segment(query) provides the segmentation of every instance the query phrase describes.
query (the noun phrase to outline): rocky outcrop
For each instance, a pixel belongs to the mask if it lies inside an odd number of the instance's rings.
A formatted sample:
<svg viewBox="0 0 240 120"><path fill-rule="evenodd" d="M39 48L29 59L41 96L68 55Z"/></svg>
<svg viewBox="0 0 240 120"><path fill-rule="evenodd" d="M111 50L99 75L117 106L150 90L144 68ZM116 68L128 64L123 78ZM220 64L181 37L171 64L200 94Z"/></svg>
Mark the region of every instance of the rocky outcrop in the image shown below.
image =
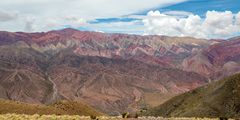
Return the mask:
<svg viewBox="0 0 240 120"><path fill-rule="evenodd" d="M193 71L206 76L212 79L217 79L225 77L235 73L239 72L240 54L240 39L239 37L235 37L226 41L223 41L220 43L212 45L205 49L203 49L192 55L184 59L183 65L183 69L187 71Z"/></svg>

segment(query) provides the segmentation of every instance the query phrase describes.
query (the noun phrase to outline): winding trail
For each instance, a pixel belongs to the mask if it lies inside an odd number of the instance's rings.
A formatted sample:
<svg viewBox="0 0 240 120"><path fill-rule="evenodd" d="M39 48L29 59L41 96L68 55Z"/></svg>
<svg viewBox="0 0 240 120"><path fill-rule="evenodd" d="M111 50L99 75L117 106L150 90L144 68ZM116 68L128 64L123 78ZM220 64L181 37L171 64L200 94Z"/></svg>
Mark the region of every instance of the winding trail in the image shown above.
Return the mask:
<svg viewBox="0 0 240 120"><path fill-rule="evenodd" d="M12 78L13 77L17 76L18 77L20 78L18 79L22 79L21 76L18 75L19 72L24 72L29 70L27 70L19 69L19 65L17 64L15 68L11 69L7 69L7 68L0 67L0 71L1 70L9 72L13 72L3 80L1 81L6 81ZM59 96L57 87L55 83L48 74L49 73L45 72L46 80L50 81L52 84L52 92L53 90L52 96L48 101L48 103L52 103L56 101L57 101L57 100ZM1 59L0 61L2 62ZM8 63L7 61L6 63ZM38 75L37 73L36 75Z"/></svg>
<svg viewBox="0 0 240 120"><path fill-rule="evenodd" d="M45 73L47 80L48 80L52 83L53 87L52 86L53 90L53 93L51 99L48 101L51 103L57 101L58 97L58 90L56 85L48 74L47 72Z"/></svg>

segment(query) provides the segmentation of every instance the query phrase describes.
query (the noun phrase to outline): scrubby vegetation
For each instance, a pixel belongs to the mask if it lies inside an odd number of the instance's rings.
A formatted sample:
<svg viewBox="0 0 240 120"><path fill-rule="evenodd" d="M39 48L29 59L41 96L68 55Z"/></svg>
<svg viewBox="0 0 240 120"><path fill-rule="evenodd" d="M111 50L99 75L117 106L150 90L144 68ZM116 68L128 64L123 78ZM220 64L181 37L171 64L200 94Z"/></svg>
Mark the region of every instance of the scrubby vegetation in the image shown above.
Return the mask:
<svg viewBox="0 0 240 120"><path fill-rule="evenodd" d="M39 115L43 115L43 114L47 115L52 114L62 115L63 114L67 114L67 112L63 110L48 106L33 104L28 104L19 102L4 100L0 100L0 114L14 113L19 114L25 114L32 115L38 113Z"/></svg>
<svg viewBox="0 0 240 120"><path fill-rule="evenodd" d="M237 74L226 78L212 83L202 87L196 89L178 96L174 97L168 101L161 105L142 114L145 115L154 116L175 117L218 117L222 119L220 120L226 120L226 118L240 118L240 74Z"/></svg>
<svg viewBox="0 0 240 120"><path fill-rule="evenodd" d="M60 101L52 105L52 107L60 109L70 114L67 115L79 115L94 116L99 116L104 115L104 114L87 105L79 102L69 101Z"/></svg>
<svg viewBox="0 0 240 120"><path fill-rule="evenodd" d="M4 100L0 100L0 114L9 114L7 113L21 114L34 115L32 114L47 115L53 115L51 114L60 115L76 115L95 116L99 116L104 115L103 113L99 112L91 107L83 103L66 101L61 101L56 103L52 105L46 106L47 105L29 104L20 102Z"/></svg>
<svg viewBox="0 0 240 120"><path fill-rule="evenodd" d="M71 115L38 115L36 114L32 115L26 115L20 114L22 115L14 114L3 114L5 115L0 115L0 120L91 120L93 119L89 116L85 116ZM137 119L142 120L219 120L219 118L187 118L172 118L154 117L140 117ZM107 116L100 116L95 119L102 120L121 120L123 119L122 116L117 116L113 117ZM230 119L228 120L232 120L234 119Z"/></svg>

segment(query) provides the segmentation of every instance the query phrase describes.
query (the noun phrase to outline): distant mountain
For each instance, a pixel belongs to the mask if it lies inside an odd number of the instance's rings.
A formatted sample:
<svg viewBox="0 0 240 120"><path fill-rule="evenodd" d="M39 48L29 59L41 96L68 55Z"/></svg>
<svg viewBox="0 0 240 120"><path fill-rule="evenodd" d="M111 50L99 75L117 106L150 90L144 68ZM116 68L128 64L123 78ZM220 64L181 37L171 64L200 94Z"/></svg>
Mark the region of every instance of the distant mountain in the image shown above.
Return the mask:
<svg viewBox="0 0 240 120"><path fill-rule="evenodd" d="M205 48L219 41L209 41L201 39L196 39L188 37L183 38L162 36L142 36L138 35L116 34L111 34L94 32L80 31L73 29L68 28L63 30L46 32L42 33L22 33L20 32L16 33L4 32L0 32L0 45L12 44L17 42L22 41L30 45L33 49L37 49L41 52L58 51L65 48L74 47L74 52L79 55L93 56L97 56L111 58L132 59L145 62L146 63L156 64L164 66L179 66L184 58L191 55L192 51L197 51L195 50Z"/></svg>
<svg viewBox="0 0 240 120"><path fill-rule="evenodd" d="M196 72L200 74L208 77L213 80L218 79L231 75L235 73L240 72L240 37L236 37L230 39L226 41L223 41L217 44L214 44L210 46L206 49L202 49L202 50L192 54L191 56L184 59L183 64L183 70Z"/></svg>
<svg viewBox="0 0 240 120"><path fill-rule="evenodd" d="M222 73L229 75L238 71L238 52L231 53L225 55L219 54L219 50L226 49L223 44L228 44L233 47L233 51L238 50L238 42L231 44L228 42L235 41L240 41L238 37L231 40L208 40L185 37L147 36L120 34L115 34L81 31L73 29L64 29L55 31L36 33L8 32L0 31L0 98L25 102L32 103L51 104L63 100L82 101L106 113L113 114L119 114L126 111L135 111L147 106L153 107L158 105L176 95L193 89L206 84L214 78L219 78L223 77ZM219 56L227 56L226 59L219 59ZM217 60L224 61L218 64Z"/></svg>
<svg viewBox="0 0 240 120"><path fill-rule="evenodd" d="M220 117L235 118L239 118L240 116L240 74L236 74L236 75L231 76L221 80L217 81L205 86L196 89L178 96L174 97L168 101L161 105L155 108L150 110L146 113L144 114L148 115L174 117Z"/></svg>

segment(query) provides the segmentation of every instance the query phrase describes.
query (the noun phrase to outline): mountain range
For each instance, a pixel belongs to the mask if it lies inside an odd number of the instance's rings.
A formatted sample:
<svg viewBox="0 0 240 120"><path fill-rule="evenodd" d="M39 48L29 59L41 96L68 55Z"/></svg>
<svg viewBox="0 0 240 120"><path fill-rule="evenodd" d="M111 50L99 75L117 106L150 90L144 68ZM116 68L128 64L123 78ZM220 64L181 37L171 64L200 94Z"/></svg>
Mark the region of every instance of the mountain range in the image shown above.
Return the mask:
<svg viewBox="0 0 240 120"><path fill-rule="evenodd" d="M94 32L80 31L68 28L68 29L37 33L10 32L0 31L0 98L36 104L45 104L49 105L62 100L68 100L86 103L100 111L113 115L122 113L126 111L136 111L142 108L149 107L155 107L176 95L189 91L218 79L231 75L240 71L240 37L237 37L225 40L219 39L209 40L186 37L147 36L120 34L115 34Z"/></svg>

